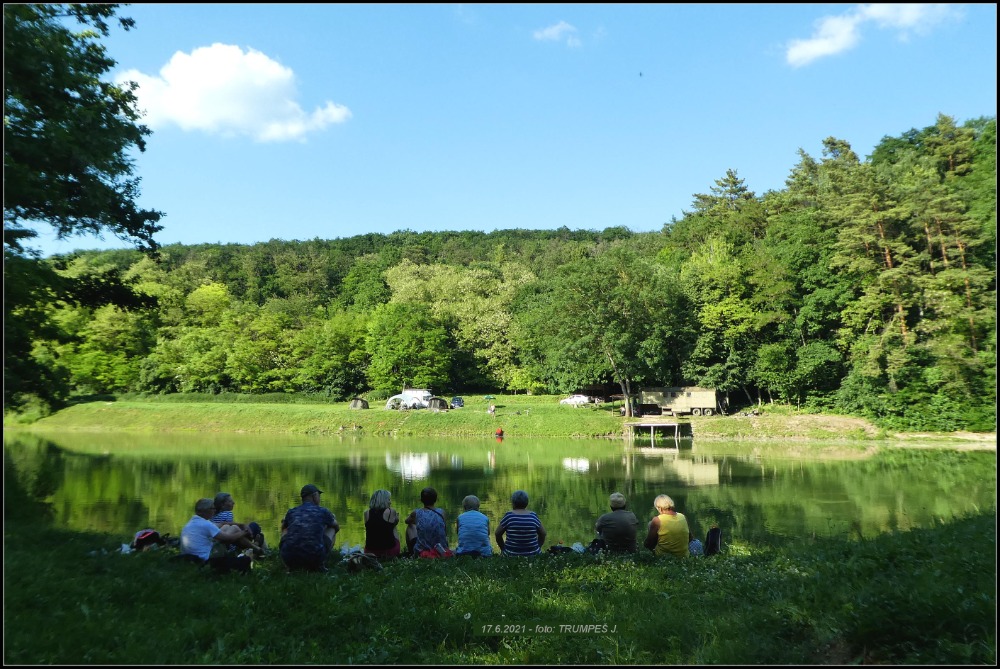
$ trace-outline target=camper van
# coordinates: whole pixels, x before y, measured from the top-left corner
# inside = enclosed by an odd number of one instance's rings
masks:
[[[690,414],[696,416],[712,416],[718,412],[718,400],[716,390],[698,387],[665,387],[661,388],[644,388],[640,390],[640,403],[659,406],[663,414],[681,415]]]

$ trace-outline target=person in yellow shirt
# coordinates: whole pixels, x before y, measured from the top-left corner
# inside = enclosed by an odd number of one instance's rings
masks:
[[[644,546],[654,552],[655,556],[672,555],[681,558],[688,556],[689,528],[686,518],[683,514],[676,512],[673,500],[668,495],[662,494],[655,498],[654,505],[658,515],[652,518],[648,525],[647,536],[644,542]]]

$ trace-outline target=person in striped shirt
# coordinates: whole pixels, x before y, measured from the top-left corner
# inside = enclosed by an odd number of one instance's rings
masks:
[[[536,555],[541,553],[541,546],[545,543],[546,532],[536,513],[527,509],[528,501],[528,494],[522,490],[517,490],[511,496],[512,510],[505,513],[500,522],[495,532],[495,538],[502,555],[521,556]]]

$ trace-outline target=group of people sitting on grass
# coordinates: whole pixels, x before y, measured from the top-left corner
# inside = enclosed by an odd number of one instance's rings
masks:
[[[422,508],[412,511],[405,520],[405,537],[407,549],[404,554],[398,531],[399,516],[391,506],[391,496],[388,490],[376,490],[364,514],[366,533],[364,552],[382,560],[403,556],[430,557],[448,557],[452,555],[489,556],[493,554],[488,517],[479,511],[480,501],[475,495],[466,496],[462,503],[463,511],[456,519],[458,543],[454,551],[448,549],[445,512],[436,506],[437,492],[429,486],[421,491]],[[511,509],[504,514],[492,535],[503,556],[527,556],[541,554],[547,532],[537,514],[527,509],[529,499],[526,491],[518,490],[511,495]],[[657,555],[672,555],[678,557],[703,554],[705,550],[690,530],[685,516],[676,511],[673,500],[667,495],[659,495],[653,502],[658,514],[649,521],[642,545]],[[589,547],[591,551],[604,550],[615,553],[634,553],[638,551],[639,520],[632,511],[626,510],[627,500],[623,494],[616,492],[609,497],[610,512],[600,515],[595,524],[596,537]]]
[[[258,523],[241,524],[234,521],[233,510],[235,502],[231,494],[220,491],[214,499],[202,498],[195,503],[195,514],[182,529],[180,539],[181,557],[199,564],[208,563],[219,569],[245,571],[249,570],[252,559],[267,554],[267,547],[264,535]]]
[[[365,533],[364,554],[382,560],[410,557],[436,558],[457,555],[484,557],[494,555],[490,536],[496,541],[500,554],[508,556],[528,556],[541,554],[547,532],[537,514],[527,509],[529,499],[526,491],[518,490],[511,495],[511,509],[504,514],[492,535],[488,517],[479,510],[480,500],[474,495],[467,495],[462,502],[463,511],[456,519],[458,543],[453,552],[448,546],[445,511],[435,506],[438,495],[434,488],[426,487],[420,493],[421,507],[412,511],[403,521],[406,528],[402,539],[399,532],[400,515],[392,506],[390,491],[381,489],[374,492],[364,513]],[[194,516],[183,529],[181,535],[181,552],[194,561],[243,570],[243,562],[267,553],[266,544],[257,524],[241,525],[233,523],[231,494],[219,493],[215,500],[201,499],[196,503]],[[287,570],[324,571],[340,528],[334,514],[320,504],[322,490],[309,483],[300,490],[301,504],[288,510],[281,523],[280,557]],[[673,500],[667,495],[658,495],[653,502],[657,513],[649,522],[642,545],[657,555],[683,556],[703,554],[702,544],[693,536],[684,515],[676,511]],[[604,550],[615,553],[634,553],[638,551],[639,519],[628,509],[624,494],[616,492],[609,497],[610,512],[600,515],[595,524],[596,537],[590,545],[590,551]],[[213,543],[227,548],[213,552]]]

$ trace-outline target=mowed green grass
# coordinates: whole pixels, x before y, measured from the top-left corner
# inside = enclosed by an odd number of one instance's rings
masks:
[[[368,410],[351,409],[348,402],[330,402],[294,396],[242,396],[170,395],[139,398],[129,397],[79,403],[37,420],[6,414],[4,427],[50,430],[80,430],[224,433],[278,433],[325,435],[342,434],[384,436],[492,436],[499,427],[509,437],[574,437],[623,439],[628,435],[627,422],[680,421],[682,434],[705,440],[748,441],[788,439],[872,441],[893,438],[861,418],[801,413],[786,407],[768,407],[763,416],[755,416],[669,417],[624,418],[619,414],[620,402],[576,407],[558,404],[562,396],[498,395],[491,401],[479,396],[465,396],[465,407],[443,411],[422,410],[387,411],[382,402],[373,402]],[[648,439],[648,429],[636,433],[636,439]],[[490,415],[487,410],[492,402],[496,407],[496,415]],[[673,437],[665,430],[658,433],[659,438]]]
[[[558,404],[559,396],[498,396],[492,402],[497,408],[495,416],[488,413],[489,401],[469,396],[464,408],[444,411],[418,410],[397,411],[384,409],[384,403],[379,403],[366,410],[350,409],[348,403],[309,403],[221,402],[150,399],[88,402],[69,407],[34,423],[34,427],[47,429],[230,432],[283,432],[305,434],[334,434],[348,432],[376,435],[422,436],[453,436],[492,435],[500,427],[509,435],[532,436],[622,437],[623,419],[612,405],[590,405],[576,408]]]
[[[382,570],[352,573],[336,560],[327,574],[287,574],[275,556],[259,561],[251,573],[222,575],[172,559],[172,549],[127,555],[116,552],[121,538],[51,529],[34,513],[15,512],[4,528],[4,661],[11,664],[762,664],[996,664],[996,511],[939,526],[862,540],[802,540],[782,547],[725,544],[723,554],[706,558],[654,558],[647,552],[627,557],[580,555],[386,562]]]

